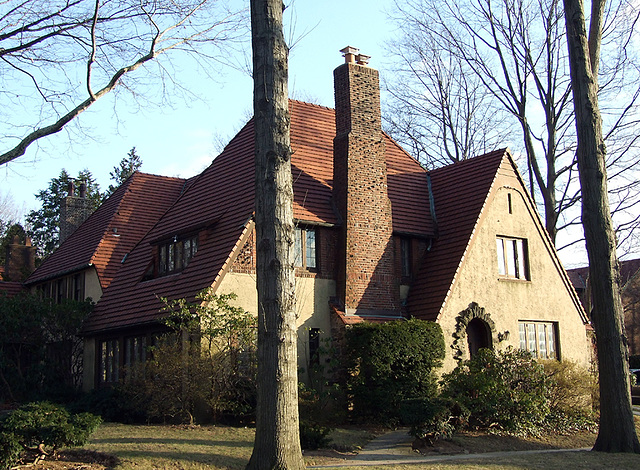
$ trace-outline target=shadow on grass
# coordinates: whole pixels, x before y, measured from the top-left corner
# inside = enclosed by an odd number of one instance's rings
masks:
[[[215,440],[217,439],[180,439],[161,437],[156,438],[146,437],[123,437],[121,438],[92,438],[90,444],[94,445],[107,444],[125,445],[148,444],[158,444],[194,446],[209,446],[214,447],[218,446],[229,447],[251,447],[254,441]]]
[[[175,464],[179,462],[194,464],[221,465],[226,468],[230,467],[235,468],[244,468],[248,462],[249,458],[249,452],[246,458],[227,455],[219,453],[197,452],[186,452],[174,450],[163,451],[159,450],[118,450],[112,453],[119,459],[139,462],[143,460],[150,460],[158,463],[161,461],[169,461]]]

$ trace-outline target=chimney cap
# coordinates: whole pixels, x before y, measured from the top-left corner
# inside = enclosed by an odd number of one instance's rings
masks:
[[[367,65],[371,56],[370,56],[363,54],[357,54],[356,57],[356,63],[360,65]]]
[[[359,51],[359,49],[351,46],[346,46],[346,47],[340,50],[340,52],[344,54],[343,55],[345,59],[345,63],[355,63],[356,59],[356,55]]]

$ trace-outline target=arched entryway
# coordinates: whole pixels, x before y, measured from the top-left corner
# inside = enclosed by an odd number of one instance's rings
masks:
[[[492,344],[491,329],[485,320],[475,317],[469,322],[466,329],[466,333],[468,345],[468,349],[470,357],[473,358],[481,348],[492,348]]]

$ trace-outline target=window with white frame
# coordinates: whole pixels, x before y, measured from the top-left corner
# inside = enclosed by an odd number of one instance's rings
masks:
[[[527,244],[525,239],[501,237],[496,238],[497,251],[498,271],[500,275],[510,278],[526,280],[529,279],[528,274],[527,249]]]
[[[557,334],[557,323],[551,322],[520,321],[518,324],[519,332],[519,345],[520,349],[532,353],[535,357],[543,359],[558,359]]]
[[[312,228],[296,228],[295,237],[295,267],[302,267],[315,270],[317,267],[316,230]]]

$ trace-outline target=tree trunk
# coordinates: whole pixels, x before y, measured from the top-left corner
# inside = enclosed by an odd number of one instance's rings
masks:
[[[589,261],[593,305],[592,320],[596,335],[599,370],[600,402],[600,420],[598,437],[592,450],[612,452],[640,452],[640,446],[635,430],[631,404],[628,364],[628,345],[623,329],[623,311],[619,289],[619,270],[616,254],[616,241],[608,203],[605,161],[606,150],[602,134],[602,127],[597,96],[598,88],[596,76],[592,71],[582,0],[564,0],[571,73],[578,141],[577,150],[578,167],[582,193],[582,218]],[[596,39],[600,43],[601,31]],[[601,2],[604,7],[604,0],[592,0]]]
[[[297,347],[295,297],[293,197],[291,169],[290,128],[288,105],[288,49],[284,40],[282,28],[282,16],[283,4],[281,0],[251,0],[254,94],[255,158],[255,212],[257,257],[258,321],[258,395],[254,449],[247,469],[304,469],[299,437],[297,382]]]

